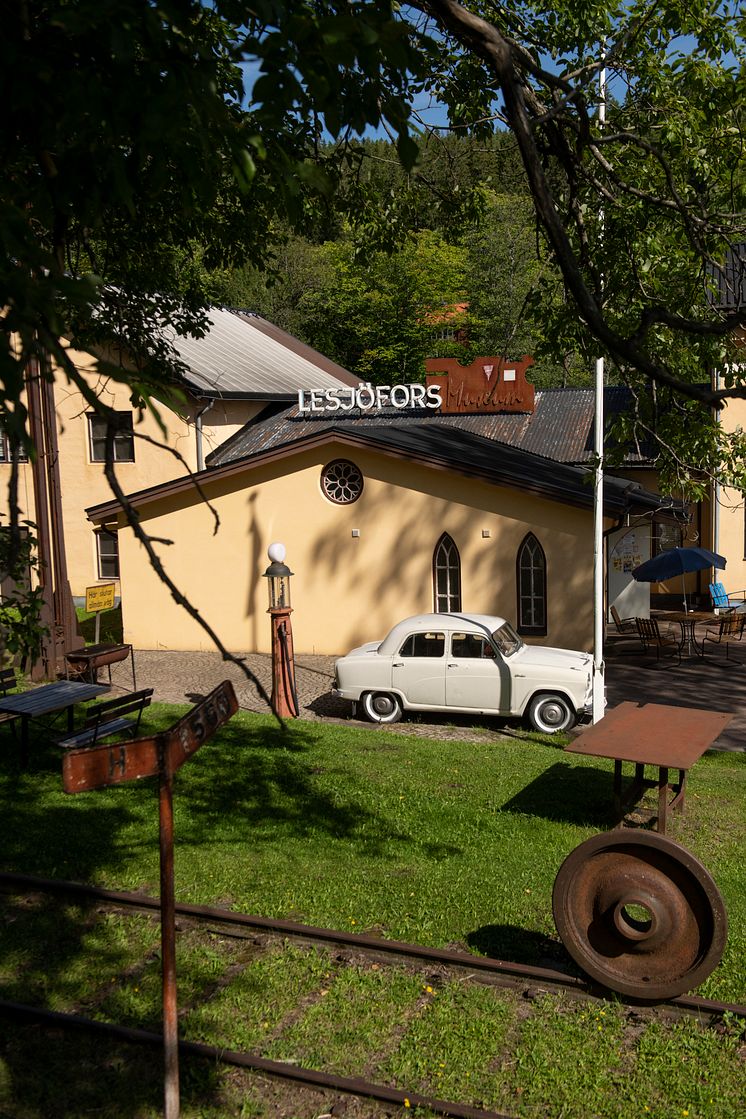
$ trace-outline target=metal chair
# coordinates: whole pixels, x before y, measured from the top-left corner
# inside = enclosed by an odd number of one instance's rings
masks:
[[[726,659],[729,659],[730,647],[737,642],[741,643],[746,623],[746,613],[733,613],[722,617],[716,625],[707,625],[702,642],[702,651],[704,656],[706,642],[710,642],[716,645],[724,646],[726,651]]]
[[[746,591],[726,592],[722,583],[718,582],[709,584],[709,590],[714,609],[728,609],[732,610],[745,608],[746,604]]]
[[[636,632],[636,618],[621,618],[615,606],[613,604],[610,608],[610,612],[618,633],[632,633]]]
[[[661,651],[672,650],[676,652],[679,664],[681,660],[681,642],[668,633],[662,633],[656,619],[646,618],[636,618],[635,623],[643,648],[643,652],[647,653],[649,649],[654,647],[656,651],[656,659],[659,660]]]

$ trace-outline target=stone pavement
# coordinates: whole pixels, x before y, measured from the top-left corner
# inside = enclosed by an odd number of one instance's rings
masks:
[[[616,638],[609,641],[606,653],[607,702],[610,707],[626,700],[734,712],[734,720],[714,745],[721,750],[742,750],[746,748],[746,640],[728,661],[720,648],[706,658],[684,658],[679,666],[670,655],[658,662],[653,657],[641,655],[637,638]],[[218,653],[138,650],[135,655],[138,687],[153,686],[156,702],[194,704],[225,678],[233,682],[241,708],[252,712],[269,712],[268,704],[238,666],[224,662]],[[296,659],[296,683],[302,718],[353,722],[349,703],[331,697],[335,656],[298,655]],[[388,730],[441,738],[480,739],[519,734],[526,728],[517,720],[506,721],[484,716],[417,715],[411,715]],[[271,661],[267,655],[242,654],[246,666],[268,694],[271,688]],[[132,678],[127,661],[113,667],[113,680],[116,688],[132,689]]]

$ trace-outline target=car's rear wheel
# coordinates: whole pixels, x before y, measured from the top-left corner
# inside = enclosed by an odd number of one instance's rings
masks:
[[[368,720],[377,723],[395,723],[401,718],[403,709],[400,699],[394,693],[380,692],[366,692],[362,698],[361,702],[364,714]]]
[[[571,729],[576,721],[576,714],[565,697],[554,693],[544,693],[533,697],[528,708],[528,719],[533,729],[539,733],[550,734],[559,733]]]

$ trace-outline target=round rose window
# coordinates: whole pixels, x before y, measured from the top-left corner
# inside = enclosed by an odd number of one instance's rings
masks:
[[[321,484],[323,492],[330,501],[339,504],[350,504],[356,501],[361,495],[364,483],[362,473],[355,464],[348,460],[340,459],[331,462],[322,470],[321,479]]]

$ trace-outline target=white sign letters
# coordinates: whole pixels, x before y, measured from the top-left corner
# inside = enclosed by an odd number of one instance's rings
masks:
[[[381,386],[364,383],[355,387],[323,390],[301,390],[298,394],[298,409],[300,414],[317,413],[350,412],[355,409],[368,411],[392,408],[400,410],[414,408],[441,409],[442,399],[440,386],[416,384],[400,384],[392,386]]]

